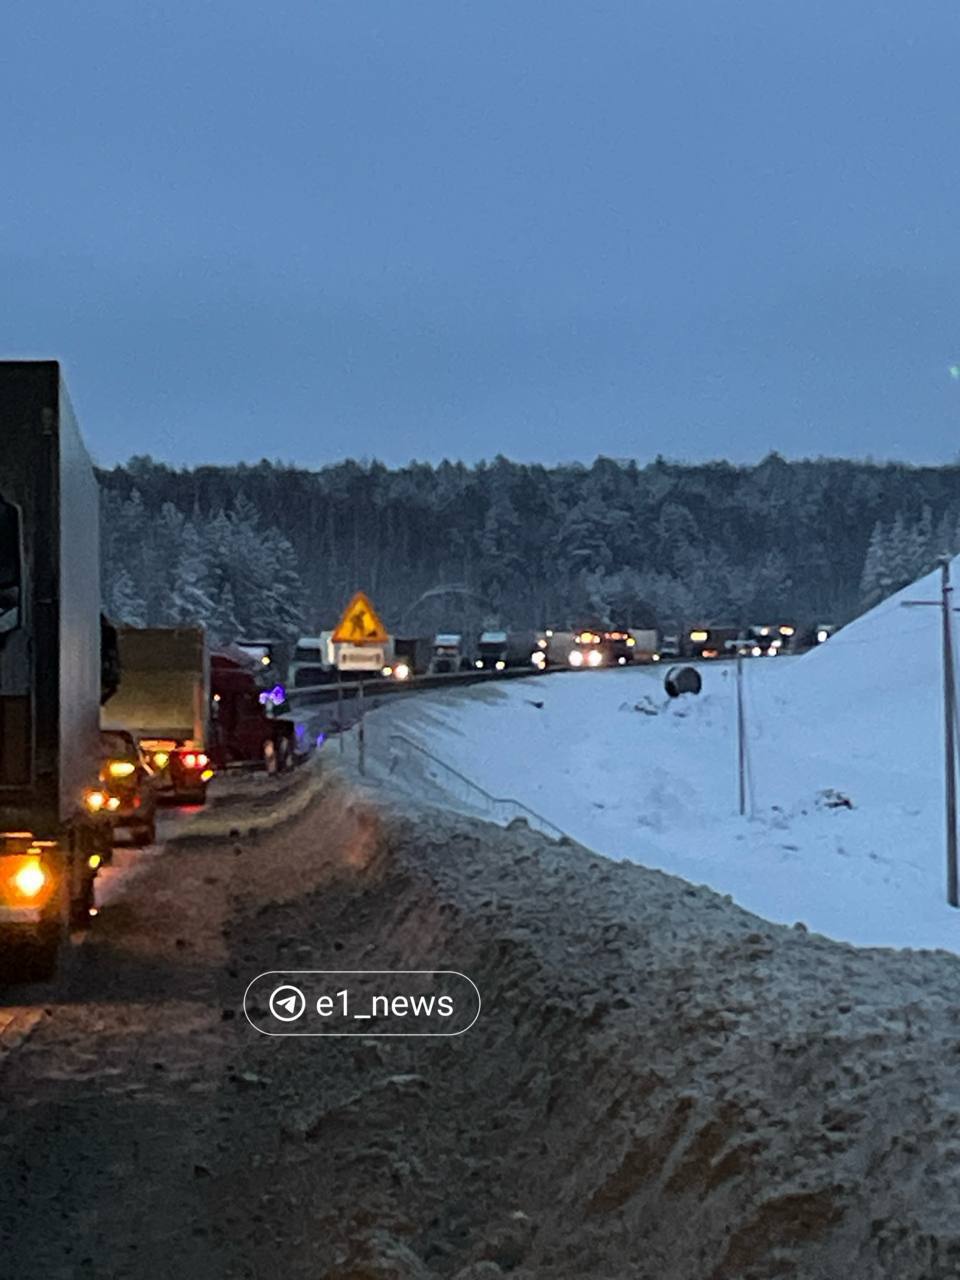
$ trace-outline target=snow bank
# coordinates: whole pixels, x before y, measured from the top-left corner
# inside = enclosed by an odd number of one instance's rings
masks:
[[[751,813],[744,819],[737,812],[735,669],[728,663],[704,666],[704,693],[698,698],[666,699],[659,669],[574,673],[430,696],[379,711],[371,720],[369,739],[393,729],[412,735],[495,795],[514,796],[591,848],[707,884],[767,919],[788,924],[800,920],[813,930],[860,945],[960,949],[960,914],[945,905],[939,610],[901,608],[904,599],[937,599],[937,573],[900,592],[802,659],[754,659],[745,664]]]

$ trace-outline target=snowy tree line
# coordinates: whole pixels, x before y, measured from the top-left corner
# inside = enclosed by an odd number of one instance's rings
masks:
[[[646,466],[601,457],[592,465],[538,466],[497,459],[473,466],[449,462],[389,469],[381,463],[348,461],[313,472],[276,463],[174,469],[143,457],[103,474],[105,600],[116,616],[162,623],[203,616],[221,637],[253,632],[290,633],[329,626],[354,590],[367,590],[391,626],[411,630],[427,627],[417,599],[440,585],[457,585],[489,617],[509,626],[552,625],[594,616],[641,626],[648,617],[744,622],[761,619],[846,620],[877,595],[922,569],[960,522],[960,468],[824,460],[788,462],[774,454],[753,467],[719,462],[689,466],[660,459]],[[457,598],[438,598],[430,623],[458,625]]]
[[[960,523],[946,513],[935,523],[930,506],[924,506],[918,520],[912,523],[899,513],[890,523],[876,522],[867,547],[861,581],[861,598],[864,605],[872,605],[933,569],[943,554],[955,555],[960,549]]]
[[[196,509],[188,515],[170,501],[164,501],[158,510],[149,510],[136,488],[126,498],[108,487],[101,496],[101,562],[103,607],[114,621],[140,626],[204,622],[215,640],[225,643],[244,637],[296,635],[301,628],[304,591],[292,545],[276,528],[264,527],[255,506],[240,493],[229,506],[207,515]]]

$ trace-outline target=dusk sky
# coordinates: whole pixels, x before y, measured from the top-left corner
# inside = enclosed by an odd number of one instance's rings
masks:
[[[351,455],[389,462],[506,456],[549,463],[597,456],[758,459],[775,448],[789,457],[824,454],[952,461],[960,451],[960,281],[960,10],[955,2],[692,0],[521,0],[466,4],[455,0],[280,0],[272,5],[241,0],[24,0],[4,7],[0,83],[0,356],[61,358],[91,453],[104,465],[144,452],[177,464],[274,458],[315,466]]]

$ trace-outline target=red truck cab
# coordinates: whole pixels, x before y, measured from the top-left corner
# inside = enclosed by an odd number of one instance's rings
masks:
[[[232,764],[246,764],[262,762],[269,771],[283,771],[293,766],[295,754],[296,736],[294,722],[270,715],[269,708],[277,702],[270,690],[264,690],[256,678],[259,673],[244,654],[213,653],[210,660],[211,715],[210,752],[215,768],[223,769]]]

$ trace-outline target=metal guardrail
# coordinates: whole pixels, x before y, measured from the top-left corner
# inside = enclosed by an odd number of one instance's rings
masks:
[[[289,687],[286,691],[287,700],[294,706],[312,706],[336,701],[339,695],[352,696],[362,687],[367,696],[396,695],[408,692],[515,678],[531,678],[567,669],[557,667],[541,672],[532,667],[516,667],[500,672],[474,670],[414,676],[404,682],[391,678],[375,677],[361,681],[355,680],[297,687]]]
[[[493,820],[505,825],[517,818],[522,818],[532,828],[554,839],[561,839],[567,835],[564,831],[527,806],[511,798],[496,797],[472,780],[419,744],[402,734],[392,732],[389,736],[390,742],[397,742],[427,758],[434,766],[442,770],[448,783],[454,783],[462,798],[486,810]],[[396,767],[397,761],[395,757],[391,760],[391,774]]]

